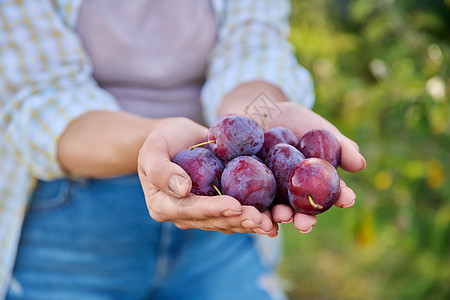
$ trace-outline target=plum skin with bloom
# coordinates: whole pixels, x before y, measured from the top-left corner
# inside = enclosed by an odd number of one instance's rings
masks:
[[[229,115],[221,118],[212,124],[208,132],[207,139],[209,141],[216,141],[208,145],[217,156],[223,160],[230,160],[236,157],[246,155],[250,156],[256,154],[262,147],[264,140],[264,133],[261,127],[253,120],[247,117],[239,115]]]
[[[264,163],[262,159],[259,157],[255,155],[253,155],[249,156],[255,159],[262,163]],[[225,167],[226,167],[231,160],[224,160],[226,161],[222,161]]]
[[[295,165],[291,171],[288,178],[288,195],[290,203],[296,212],[310,215],[314,215],[322,213],[328,210],[336,201],[340,193],[340,186],[338,173],[335,168],[331,164],[324,160],[319,158],[308,158]]]
[[[261,148],[256,155],[260,157],[264,161],[265,161],[270,150],[276,145],[281,143],[288,144],[294,146],[298,145],[298,140],[293,132],[283,127],[274,127],[264,132],[264,142]]]
[[[220,188],[220,180],[224,167],[223,163],[211,150],[199,147],[192,150],[184,150],[177,154],[172,161],[182,167],[190,177],[192,182],[192,187],[191,192],[197,195],[210,196],[216,195],[217,191],[214,187]]]
[[[260,211],[263,211],[271,205],[274,199],[276,192],[276,182],[271,170],[265,165],[254,158],[247,156],[241,156],[230,161],[224,170],[221,178],[222,192],[226,195],[232,196],[236,199],[243,205],[251,205],[255,207]]]
[[[336,137],[330,132],[326,130],[322,129],[318,129],[314,130],[311,130],[304,134],[300,140],[297,147],[304,155],[307,158],[312,158],[312,157],[324,159],[337,168],[340,163],[341,149],[340,145]]]
[[[296,164],[305,159],[304,155],[297,149],[293,146],[288,144],[277,144],[270,150],[267,156],[265,163],[273,173],[276,180],[277,186],[277,194],[274,203],[278,203],[285,204],[289,205],[288,192],[287,188],[288,178],[291,170]]]

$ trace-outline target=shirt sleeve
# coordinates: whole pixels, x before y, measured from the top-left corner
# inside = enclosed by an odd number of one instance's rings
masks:
[[[308,71],[299,65],[293,53],[292,46],[288,41],[290,5],[289,0],[232,0],[219,4],[216,0],[216,13],[219,17],[219,30],[217,43],[211,54],[207,79],[202,89],[201,98],[206,121],[209,125],[215,120],[218,107],[223,97],[241,83],[256,80],[262,80],[273,84],[279,87],[290,101],[300,103],[308,107],[312,107],[314,100],[314,92],[312,80]]]
[[[91,66],[76,34],[64,23],[61,14],[57,13],[50,0],[43,1],[27,0],[18,1],[2,0],[0,7],[0,132],[21,162],[25,164],[31,175],[41,179],[49,179],[65,175],[57,160],[57,147],[58,139],[70,121],[91,110],[117,110],[118,106],[114,98],[96,85],[92,77]]]

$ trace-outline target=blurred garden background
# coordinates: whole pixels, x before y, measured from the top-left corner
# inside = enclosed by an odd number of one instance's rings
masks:
[[[311,71],[314,78],[317,101],[314,109],[334,123],[344,134],[357,141],[367,160],[367,169],[354,175],[339,170],[341,176],[357,195],[356,205],[350,209],[333,208],[318,218],[318,224],[311,233],[302,236],[291,224],[284,226],[284,256],[280,271],[292,299],[450,299],[450,171],[450,0],[312,0],[308,1],[292,0],[291,37],[299,62]]]

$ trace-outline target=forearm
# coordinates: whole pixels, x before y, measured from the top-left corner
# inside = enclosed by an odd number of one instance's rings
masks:
[[[98,111],[92,111],[82,115],[71,122],[64,131],[59,140],[58,145],[58,160],[63,169],[70,174],[78,176],[89,177],[104,177],[130,173],[137,171],[137,158],[140,148],[149,134],[159,121],[144,118],[124,112]]]
[[[265,93],[264,94],[269,105],[287,101],[286,97],[279,87],[264,81],[253,81],[241,84],[234,89],[224,97],[218,109],[218,116],[233,113],[246,113],[251,116],[255,116],[252,114],[265,113],[264,108],[260,109],[263,104],[262,99],[254,100],[261,96],[261,93]],[[257,116],[254,120],[260,123],[260,119]]]

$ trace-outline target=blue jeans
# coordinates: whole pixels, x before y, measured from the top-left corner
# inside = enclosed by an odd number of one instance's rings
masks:
[[[180,230],[171,223],[159,223],[150,219],[137,174],[109,179],[91,179],[80,181],[65,179],[38,183],[25,220],[14,272],[7,299],[200,299],[285,299],[277,288],[273,270],[263,262],[255,247],[254,239],[248,234],[227,235],[222,233],[197,230]]]

